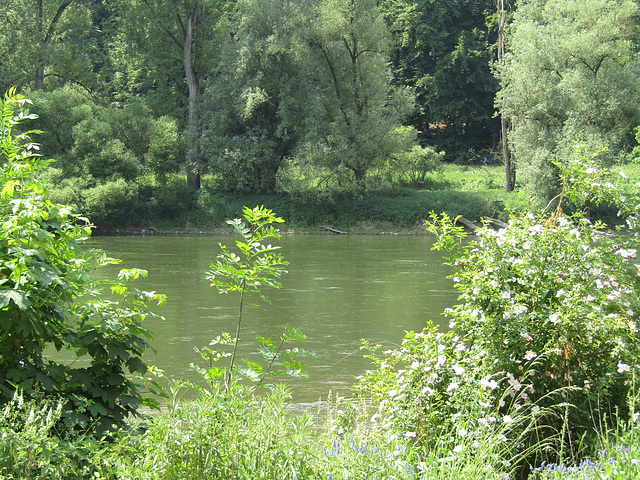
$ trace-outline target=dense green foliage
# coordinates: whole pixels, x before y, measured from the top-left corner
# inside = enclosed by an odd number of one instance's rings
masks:
[[[104,230],[171,222],[188,226],[203,219],[208,192],[190,192],[179,185],[184,182],[197,191],[205,181],[217,191],[310,193],[329,198],[351,192],[379,189],[381,181],[424,189],[435,158],[477,160],[491,153],[477,151],[494,143],[497,135],[483,118],[490,118],[493,79],[488,78],[491,50],[486,21],[493,13],[485,4],[418,5],[408,2],[326,1],[271,2],[267,0],[220,1],[124,0],[113,2],[62,0],[26,0],[3,4],[0,11],[10,27],[0,32],[0,86],[33,92],[44,149],[58,161],[43,174],[50,183],[52,200],[75,206]],[[428,62],[418,65],[419,50],[427,39],[435,46]],[[429,133],[446,124],[445,133],[432,141]],[[425,29],[426,16],[443,20]],[[415,89],[420,103],[413,103]]]
[[[392,59],[397,80],[415,88],[418,107],[414,114],[412,124],[421,131],[420,142],[424,145],[431,145],[446,152],[448,159],[464,163],[476,163],[483,150],[494,148],[498,141],[499,132],[494,115],[494,98],[498,85],[491,71],[491,65],[495,58],[496,29],[494,25],[495,1],[491,0],[460,1],[408,0],[384,0],[379,2],[381,11],[389,26],[395,45]]]
[[[502,164],[506,154],[511,166],[508,183],[500,182],[510,191],[515,179],[541,207],[561,188],[554,160],[568,160],[573,154],[573,142],[584,144],[591,154],[599,152],[602,165],[633,160],[634,130],[640,122],[637,76],[637,4],[632,0],[575,0],[558,5],[545,0],[510,2],[443,0],[305,0],[278,2],[271,0],[117,0],[21,0],[0,5],[7,27],[0,32],[0,89],[12,86],[33,94],[44,148],[58,161],[43,174],[51,184],[51,200],[77,206],[98,226],[108,230],[165,225],[195,228],[221,219],[206,207],[212,194],[264,192],[339,201],[347,194],[363,195],[397,186],[432,190],[429,174],[436,160],[467,165]],[[496,107],[504,120],[508,143],[503,150]]]
[[[27,100],[11,92],[2,99],[0,114],[0,152],[2,184],[0,203],[2,226],[0,246],[0,321],[2,329],[0,363],[0,401],[4,404],[18,394],[30,398],[63,400],[61,418],[66,426],[103,432],[123,425],[125,421],[144,401],[138,380],[131,376],[145,374],[146,366],[141,357],[149,346],[150,333],[142,324],[145,317],[153,314],[146,309],[146,302],[156,299],[162,301],[163,296],[136,289],[131,283],[146,272],[139,270],[122,270],[117,281],[97,281],[89,276],[96,268],[115,262],[100,251],[84,251],[81,244],[92,232],[87,220],[77,215],[68,207],[45,201],[46,186],[36,180],[37,173],[49,164],[38,155],[38,146],[28,138],[37,131],[15,134],[16,127],[35,116],[26,109]],[[51,352],[61,350],[74,352],[80,362],[69,365],[57,362]],[[114,300],[98,296],[105,287],[111,288]]]
[[[600,152],[600,164],[624,161],[632,146],[634,129],[640,122],[640,93],[638,89],[637,24],[638,5],[635,1],[575,0],[560,3],[542,0],[519,2],[508,32],[508,51],[500,68],[502,88],[498,96],[499,107],[511,122],[510,142],[520,179],[527,184],[528,191],[544,203],[560,191],[558,171],[553,165],[556,160],[568,161],[574,154],[573,142],[584,144],[591,154]]]

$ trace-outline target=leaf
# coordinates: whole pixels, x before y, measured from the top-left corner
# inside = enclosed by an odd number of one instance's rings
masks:
[[[4,308],[8,306],[9,302],[11,301],[21,310],[25,310],[29,307],[30,303],[28,299],[29,293],[20,290],[10,289],[2,289],[0,292],[0,308]]]
[[[93,404],[88,407],[89,411],[93,417],[96,417],[101,415],[105,415],[109,414],[109,411],[101,405],[99,404]]]
[[[6,199],[13,198],[14,194],[15,188],[19,183],[19,182],[15,180],[11,180],[6,182],[2,190],[1,195],[3,199]]]

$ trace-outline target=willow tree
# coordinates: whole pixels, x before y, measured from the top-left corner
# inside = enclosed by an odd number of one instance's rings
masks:
[[[496,100],[501,111],[511,121],[510,143],[520,179],[537,199],[543,202],[555,195],[559,177],[553,162],[572,159],[576,141],[591,153],[607,148],[600,161],[609,162],[629,149],[633,138],[633,129],[640,121],[639,109],[640,95],[636,77],[640,74],[638,59],[634,52],[634,41],[637,37],[636,22],[638,7],[633,0],[568,0],[561,2],[546,0],[526,0],[519,3],[507,33],[507,49],[503,63],[498,66],[502,87]]]
[[[294,155],[304,140],[309,129],[309,102],[316,85],[309,68],[308,32],[311,26],[311,2],[296,0],[241,0],[237,3],[234,18],[219,68],[208,80],[203,102],[202,148],[211,168],[219,175],[223,187],[229,190],[244,191],[275,191],[277,173],[288,158]]]
[[[399,145],[393,134],[413,108],[413,95],[407,88],[394,86],[389,63],[391,48],[390,36],[384,21],[374,0],[321,0],[317,7],[317,15],[311,41],[317,60],[318,81],[323,92],[322,101],[326,124],[324,139],[325,159],[330,168],[345,168],[353,174],[357,188],[364,190],[366,186],[366,176],[370,170],[388,158]]]

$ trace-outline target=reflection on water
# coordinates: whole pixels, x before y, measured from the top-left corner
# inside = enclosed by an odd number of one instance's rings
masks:
[[[257,359],[255,337],[259,335],[277,338],[287,323],[299,328],[308,336],[305,347],[315,350],[317,358],[303,358],[309,378],[287,381],[293,388],[294,402],[303,404],[325,399],[330,390],[347,396],[354,378],[369,368],[359,349],[363,337],[371,342],[388,342],[390,346],[399,343],[406,330],[420,330],[428,319],[440,324],[443,310],[454,303],[457,297],[439,253],[430,251],[433,239],[429,236],[360,236],[286,235],[278,242],[289,265],[280,290],[264,290],[272,304],[253,299],[261,305],[245,307],[240,341],[239,358]],[[232,294],[222,295],[209,285],[204,274],[219,251],[219,242],[231,246],[236,242],[234,236],[183,235],[175,236],[99,237],[90,240],[90,246],[104,249],[110,256],[122,259],[122,263],[107,274],[114,274],[120,268],[142,268],[149,271],[149,277],[139,283],[140,287],[168,295],[168,304],[155,310],[165,317],[164,321],[151,320],[148,326],[154,333],[153,345],[158,353],[146,355],[148,363],[156,365],[172,377],[197,379],[189,364],[202,362],[193,347],[204,347],[223,330],[234,334],[237,317],[238,297]]]

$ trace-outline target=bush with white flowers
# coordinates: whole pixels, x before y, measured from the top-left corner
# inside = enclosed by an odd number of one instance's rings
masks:
[[[446,335],[436,333],[432,327],[419,334],[408,334],[401,349],[379,356],[377,369],[361,379],[360,388],[380,398],[386,395],[385,413],[403,429],[415,429],[432,443],[434,434],[459,430],[461,426],[468,432],[486,419],[484,406],[495,408],[496,416],[520,418],[525,411],[528,420],[511,429],[513,447],[524,455],[543,439],[551,446],[549,457],[563,445],[575,446],[595,435],[597,422],[606,417],[614,421],[628,412],[627,397],[631,376],[639,361],[640,268],[636,262],[638,201],[620,196],[607,171],[595,165],[590,158],[581,157],[562,169],[563,190],[545,213],[513,215],[507,227],[497,230],[482,227],[471,240],[450,217],[433,215],[426,228],[437,236],[435,248],[446,252],[448,262],[454,269],[453,279],[460,294],[460,303],[447,311],[451,329]],[[626,219],[625,229],[613,234],[602,223],[589,221],[588,207],[605,202],[619,206],[621,219]],[[454,418],[463,413],[467,426]]]

